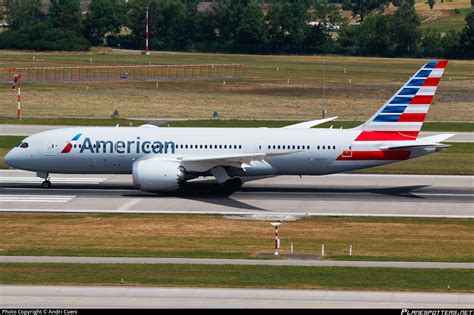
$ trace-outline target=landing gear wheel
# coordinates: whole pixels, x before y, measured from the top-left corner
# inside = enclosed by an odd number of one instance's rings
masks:
[[[44,188],[51,188],[52,185],[50,181],[48,180],[44,180],[46,181],[43,181],[41,185],[43,189]]]

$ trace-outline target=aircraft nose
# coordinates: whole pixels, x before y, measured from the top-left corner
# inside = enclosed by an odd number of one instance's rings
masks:
[[[12,167],[15,167],[15,163],[16,157],[14,156],[18,155],[14,152],[15,150],[16,149],[11,149],[4,158],[4,162],[8,165]]]

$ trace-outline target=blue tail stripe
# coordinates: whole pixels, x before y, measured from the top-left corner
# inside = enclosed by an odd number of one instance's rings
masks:
[[[425,79],[413,79],[406,85],[409,86],[422,86],[425,81]]]
[[[379,115],[372,121],[375,122],[395,122],[399,119],[401,115]]]
[[[382,111],[381,113],[403,113],[407,106],[386,106]]]
[[[435,68],[436,64],[437,66],[438,61],[432,61],[428,63],[423,67],[426,68]]]
[[[404,88],[403,90],[398,93],[398,95],[414,95],[420,90],[417,88]]]
[[[399,105],[397,104],[406,105],[404,104],[408,105],[410,102],[412,98],[413,97],[394,97],[390,102],[390,104],[392,104]]]
[[[427,77],[431,74],[432,70],[420,70],[416,75],[415,77]]]

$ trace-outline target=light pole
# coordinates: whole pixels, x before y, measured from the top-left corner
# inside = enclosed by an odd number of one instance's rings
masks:
[[[275,251],[274,255],[277,256],[279,255],[278,250],[280,247],[280,239],[278,237],[278,227],[282,224],[279,220],[278,222],[272,222],[271,225],[275,227]]]

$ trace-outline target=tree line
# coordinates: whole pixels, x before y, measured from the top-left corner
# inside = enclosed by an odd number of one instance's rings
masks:
[[[414,9],[414,0],[344,0],[337,4],[313,0],[300,1],[215,0],[207,6],[198,11],[198,0],[92,0],[87,14],[82,16],[79,0],[52,0],[47,17],[41,10],[41,0],[7,0],[6,18],[9,28],[0,34],[0,48],[40,50],[88,50],[91,46],[102,45],[132,49],[143,49],[145,44],[145,7],[149,12],[149,46],[151,50],[159,50],[269,54],[293,53],[298,54],[331,53],[336,54],[370,56],[390,56],[474,58],[474,11],[469,12],[465,20],[465,27],[459,32],[453,30],[443,33],[430,29],[420,29],[420,20]],[[351,26],[340,14],[340,7],[351,11],[361,22]],[[382,14],[390,2],[397,7],[394,14]]]

